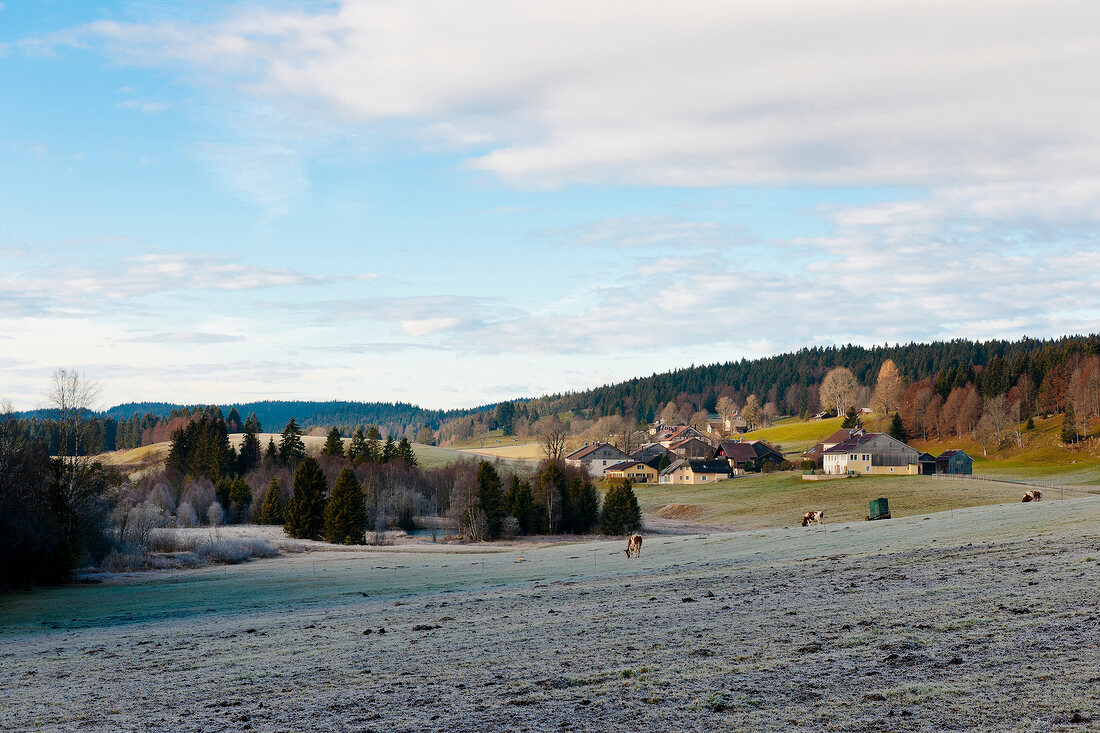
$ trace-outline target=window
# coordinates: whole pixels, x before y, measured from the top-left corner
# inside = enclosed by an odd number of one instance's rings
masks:
[[[707,475],[703,474],[700,478],[701,481],[705,481],[709,479],[708,478]]]

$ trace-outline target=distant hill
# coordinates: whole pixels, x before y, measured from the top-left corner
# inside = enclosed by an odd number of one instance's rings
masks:
[[[428,410],[406,403],[370,403],[334,400],[330,401],[263,401],[217,405],[226,416],[234,406],[243,420],[255,412],[265,430],[280,432],[292,416],[302,428],[317,426],[328,427],[334,425],[348,426],[367,425],[392,426],[424,425],[436,429],[442,421],[490,409],[493,405],[461,410]],[[99,415],[117,420],[128,419],[136,415],[143,416],[150,413],[161,418],[168,418],[173,411],[183,408],[182,404],[162,402],[133,402],[110,408]]]

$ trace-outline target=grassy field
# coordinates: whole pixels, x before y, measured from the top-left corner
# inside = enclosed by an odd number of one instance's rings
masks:
[[[771,529],[724,534],[647,537],[641,558],[627,560],[622,541],[592,539],[476,555],[445,552],[418,555],[368,547],[306,552],[235,566],[113,579],[100,585],[47,588],[0,597],[0,729],[50,731],[165,730],[202,733],[248,730],[417,731],[551,730],[650,731],[769,730],[896,731],[1095,731],[1100,712],[1094,686],[1100,671],[1095,585],[1100,500],[1080,500],[965,509],[945,514],[818,528]]]
[[[776,422],[773,426],[752,431],[743,435],[744,440],[763,440],[771,444],[780,446],[783,453],[789,457],[796,457],[840,428],[844,418],[832,418],[821,420],[802,421],[797,418],[787,418]]]
[[[486,456],[521,460],[536,461],[541,460],[542,456],[540,444],[534,442],[526,443],[504,444],[498,446],[491,445],[484,448],[470,447],[461,448],[460,451]]]
[[[738,529],[789,526],[799,522],[806,511],[824,509],[827,523],[864,521],[870,501],[880,497],[888,497],[893,517],[903,517],[977,506],[1020,501],[1024,488],[1010,484],[913,476],[872,476],[826,481],[804,481],[798,472],[752,475],[706,485],[638,485],[633,487],[645,516],[678,519]]]

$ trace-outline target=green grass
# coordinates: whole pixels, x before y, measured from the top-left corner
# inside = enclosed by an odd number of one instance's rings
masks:
[[[783,453],[788,456],[800,454],[825,438],[840,428],[844,418],[837,417],[822,420],[802,421],[797,418],[787,418],[777,421],[773,426],[752,431],[743,435],[745,440],[759,439],[780,447]]]

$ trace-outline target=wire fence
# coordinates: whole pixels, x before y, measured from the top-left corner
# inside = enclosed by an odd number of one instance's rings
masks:
[[[1016,485],[1030,489],[1038,489],[1043,492],[1044,497],[1053,497],[1056,493],[1061,501],[1068,495],[1072,496],[1083,496],[1100,494],[1100,487],[1090,487],[1063,483],[1052,479],[1034,479],[1012,478],[971,474],[928,474],[934,478],[944,480],[961,480],[991,483]]]

